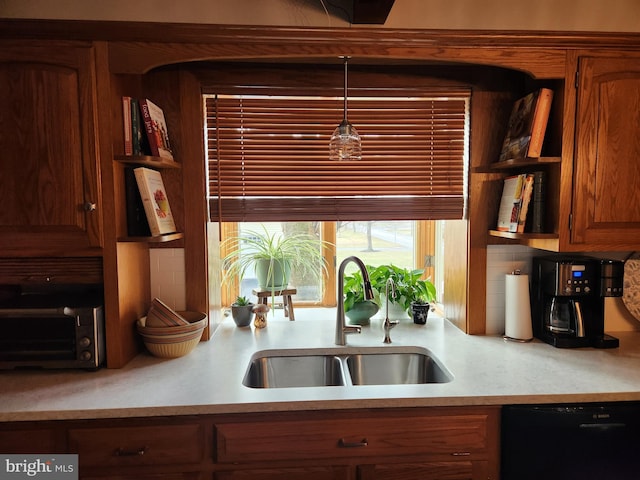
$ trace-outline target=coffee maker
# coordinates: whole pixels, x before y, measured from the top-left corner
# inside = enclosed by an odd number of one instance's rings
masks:
[[[624,262],[615,260],[605,260],[588,257],[574,256],[544,256],[533,258],[531,286],[531,302],[533,329],[534,336],[556,347],[563,348],[591,347],[600,348],[614,348],[619,346],[619,340],[604,333],[604,299],[609,296],[622,296]]]

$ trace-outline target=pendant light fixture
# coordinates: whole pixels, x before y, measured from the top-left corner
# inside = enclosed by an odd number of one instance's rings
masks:
[[[330,159],[338,161],[361,160],[361,139],[355,128],[347,119],[347,81],[348,59],[351,57],[343,56],[344,64],[344,116],[342,121],[334,131],[330,143]]]

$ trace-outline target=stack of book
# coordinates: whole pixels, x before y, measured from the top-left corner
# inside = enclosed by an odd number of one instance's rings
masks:
[[[504,185],[498,214],[497,231],[519,233],[529,232],[534,233],[544,233],[545,227],[544,223],[545,213],[545,192],[546,188],[545,173],[541,171],[526,173],[510,176],[504,179]]]
[[[139,100],[128,96],[123,96],[124,140],[125,155],[149,155],[174,160],[164,114],[161,108],[148,99]]]

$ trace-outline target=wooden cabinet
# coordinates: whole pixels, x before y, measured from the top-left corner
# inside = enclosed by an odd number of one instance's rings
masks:
[[[594,250],[637,250],[640,242],[640,57],[621,52],[621,55],[595,56],[584,56],[578,59],[577,112],[572,209],[571,244],[587,246]]]
[[[81,479],[130,479],[193,480],[204,478],[202,472],[208,468],[202,464],[210,464],[210,457],[205,456],[206,444],[206,425],[197,419],[184,419],[179,418],[142,419],[86,422],[78,424],[71,423],[67,431],[67,447],[69,452],[78,454]]]
[[[249,478],[251,472],[262,471],[256,478],[272,478],[284,468],[308,469],[313,478],[343,478],[343,472],[349,472],[346,478],[461,479],[498,478],[498,408],[434,408],[430,409],[405,409],[372,411],[314,412],[283,414],[247,418],[229,422],[216,422],[217,461],[219,468],[230,470],[218,473],[219,478]],[[316,470],[323,465],[324,470]]]
[[[64,447],[60,441],[60,436],[56,429],[44,427],[35,423],[29,422],[25,424],[0,425],[0,451],[3,454],[32,454],[55,453],[65,453]]]
[[[52,256],[85,255],[103,244],[98,159],[96,152],[97,136],[95,125],[95,62],[93,49],[89,45],[80,46],[65,44],[32,45],[28,42],[14,43],[5,42],[0,45],[0,131],[0,150],[3,154],[0,166],[0,250],[6,256]]]
[[[497,480],[499,472],[499,423],[500,407],[430,407],[426,408],[373,409],[253,413],[242,414],[7,423],[0,425],[0,451],[7,453],[78,453],[80,479],[142,480],[274,480],[284,478],[291,480],[363,480],[374,479],[435,480]]]

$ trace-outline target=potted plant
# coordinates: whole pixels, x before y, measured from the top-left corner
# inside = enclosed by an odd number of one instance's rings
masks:
[[[344,284],[344,302],[345,314],[348,318],[350,324],[367,325],[370,323],[370,318],[378,312],[379,306],[374,300],[365,300],[364,295],[362,273],[357,269],[353,274],[345,275],[343,280]],[[367,266],[367,270],[370,272],[372,267]]]
[[[248,271],[255,270],[259,288],[273,292],[282,290],[287,288],[292,270],[309,278],[320,281],[326,270],[326,260],[323,250],[328,243],[312,235],[304,233],[298,233],[287,235],[276,233],[270,233],[264,226],[262,231],[248,231],[239,236],[231,237],[223,242],[222,247],[227,253],[223,258],[222,265],[224,272],[222,281],[227,282],[242,279]]]
[[[238,327],[242,327],[250,325],[253,315],[253,311],[254,305],[247,297],[243,296],[238,296],[231,306],[232,317],[234,321]]]
[[[436,292],[435,285],[428,279],[423,279],[424,270],[420,269],[408,269],[390,264],[378,266],[370,272],[370,277],[372,285],[382,300],[381,303],[386,301],[391,306],[396,306],[409,316],[412,316],[412,303],[415,302],[428,305],[434,303],[436,298]],[[389,298],[385,298],[386,281],[390,278],[392,279],[395,285],[395,297],[390,290],[389,294]]]

